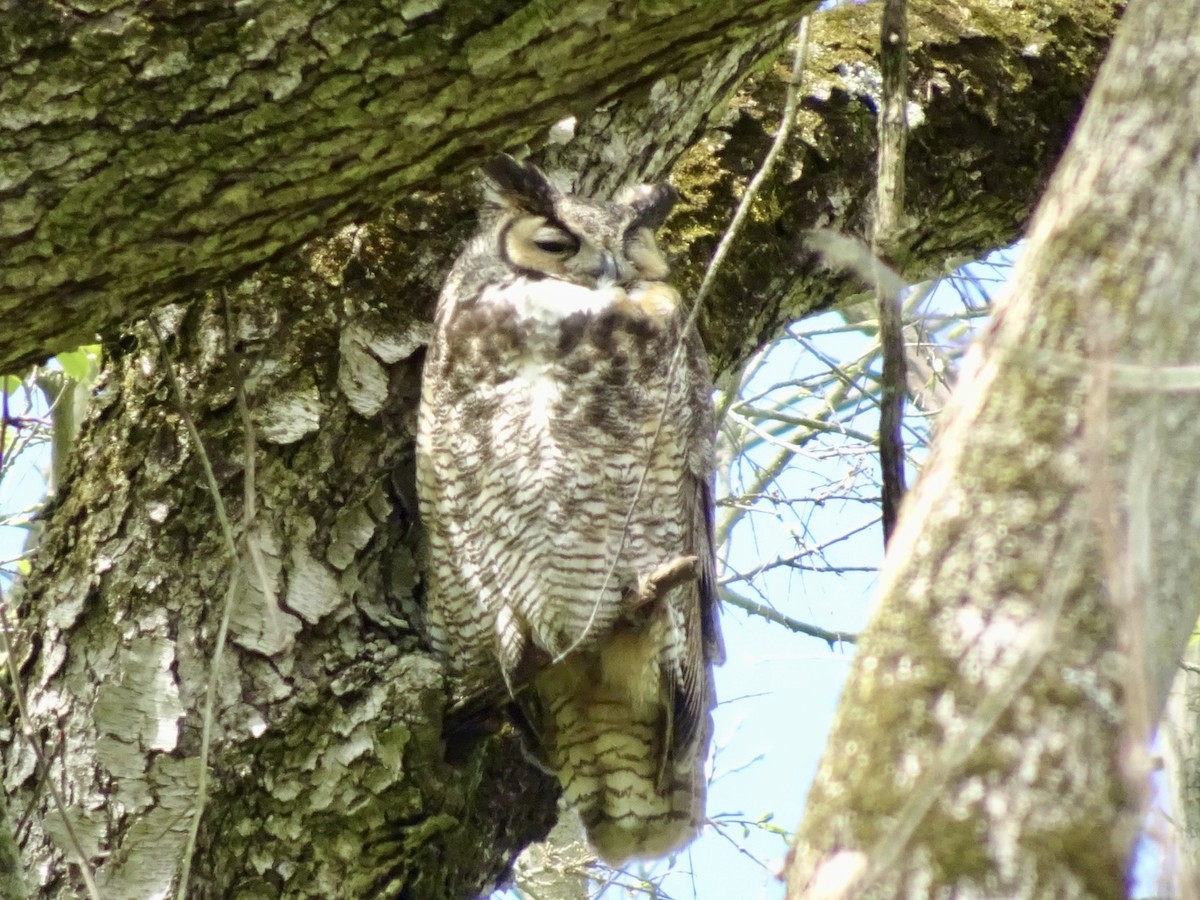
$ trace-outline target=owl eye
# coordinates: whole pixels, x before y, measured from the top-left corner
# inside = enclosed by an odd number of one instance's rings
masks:
[[[535,232],[531,242],[541,251],[555,256],[564,257],[574,254],[579,248],[579,240],[572,235],[557,228],[544,227]]]

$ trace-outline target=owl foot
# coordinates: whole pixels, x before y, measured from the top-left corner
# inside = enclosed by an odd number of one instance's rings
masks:
[[[700,575],[699,559],[695,555],[676,558],[661,565],[652,572],[641,577],[638,592],[626,591],[623,601],[629,611],[641,609],[678,586],[697,580]]]

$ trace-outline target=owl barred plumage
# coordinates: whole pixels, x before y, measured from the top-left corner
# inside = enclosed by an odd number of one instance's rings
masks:
[[[589,200],[557,191],[536,168],[503,157],[484,169],[493,185],[480,229],[458,258],[441,293],[424,379],[418,442],[418,490],[427,536],[427,623],[434,646],[444,654],[456,698],[512,695],[537,753],[558,775],[567,802],[579,811],[592,846],[611,862],[664,854],[689,842],[704,819],[704,766],[711,734],[712,664],[722,661],[712,546],[712,387],[705,351],[676,291],[664,282],[668,269],[653,239],[678,197],[670,186],[642,186],[613,203]]]

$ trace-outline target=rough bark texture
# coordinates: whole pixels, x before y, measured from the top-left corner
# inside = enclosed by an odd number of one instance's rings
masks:
[[[802,10],[787,0],[748,0],[734,4],[689,0],[653,4],[590,0],[565,4],[463,0],[319,0],[159,3],[35,1],[16,5],[0,22],[0,291],[0,316],[14,325],[0,340],[0,370],[6,371],[50,350],[84,342],[109,319],[126,320],[150,304],[186,294],[379,207],[383,200],[434,185],[448,173],[503,145],[528,140],[560,117],[616,101],[669,75],[695,76],[702,64]],[[32,353],[15,353],[14,337],[33,328],[52,339]]]
[[[769,142],[783,88],[767,67],[721,118],[711,116],[742,74],[789,30],[788,21],[697,37],[704,16],[751,16],[787,4],[647,4],[681,30],[617,59],[597,49],[613,15],[573,27],[534,5],[428,4],[428,19],[401,15],[412,40],[391,41],[384,25],[339,28],[371,44],[337,77],[289,60],[288,25],[270,17],[204,29],[226,6],[116,8],[77,24],[36,20],[5,47],[38,67],[108,65],[151,15],[191,28],[180,52],[144,69],[163,41],[142,39],[134,77],[93,95],[46,75],[42,113],[0,135],[40,135],[45,153],[96,133],[101,149],[11,177],[0,202],[29,197],[29,227],[4,235],[3,277],[25,270],[38,277],[1,281],[0,368],[41,355],[104,325],[110,365],[20,601],[19,665],[53,769],[106,898],[155,896],[170,885],[194,795],[201,709],[223,597],[236,572],[232,641],[220,673],[212,787],[190,890],[195,897],[468,897],[503,878],[513,855],[554,821],[554,784],[526,762],[507,730],[474,746],[442,746],[442,672],[420,639],[420,590],[410,515],[412,423],[423,346],[438,284],[471,225],[470,197],[452,177],[442,193],[396,197],[400,188],[466,169],[598,98],[607,103],[579,118],[575,138],[542,154],[547,167],[576,173],[581,189],[602,191],[672,171],[690,203],[671,224],[682,286],[693,287],[738,194]],[[926,116],[910,147],[910,206],[923,225],[896,244],[913,278],[1016,238],[1068,133],[1111,24],[1112,5],[1043,4],[1015,13],[1000,1],[918,5],[912,27],[914,100]],[[867,234],[875,131],[871,102],[874,11],[851,7],[818,20],[801,137],[765,193],[703,324],[717,368],[725,371],[789,321],[858,289],[813,267],[801,242],[814,223]],[[79,896],[59,817],[39,785],[28,743],[16,739],[2,751],[10,810],[30,810],[18,835],[38,896]],[[116,327],[153,305],[238,534],[239,564],[227,559],[194,447],[164,379],[160,350],[146,327]],[[223,34],[236,43],[225,63],[235,74],[209,92],[238,98],[212,117],[172,113],[173,91],[136,92],[147,78],[199,85]],[[245,279],[186,303],[161,306],[192,286],[225,278],[354,212],[388,204],[388,214],[369,225],[349,226]],[[69,25],[107,50],[38,57]],[[535,82],[492,57],[493,48],[517,47],[548,74]],[[243,373],[256,446],[250,455],[235,386]],[[119,104],[103,119],[70,111],[88,95],[101,109],[108,93]],[[247,521],[244,479],[252,459],[257,513]],[[575,4],[587,16],[610,4]],[[297,11],[299,29],[321,17]],[[505,92],[487,83],[508,72]],[[414,101],[405,78],[424,85]],[[230,355],[225,308],[234,322]]]
[[[881,587],[882,606],[862,641],[788,870],[791,897],[1114,898],[1126,896],[1125,874],[1144,799],[1148,740],[1200,607],[1200,491],[1195,450],[1200,441],[1200,256],[1194,236],[1200,231],[1200,83],[1194,65],[1200,2],[1132,2],[1075,137],[1037,215],[1008,300],[980,353],[976,376],[961,389],[890,548]]]
[[[537,3],[439,2],[302,4],[105,4],[102,13],[41,1],[17,6],[0,21],[0,316],[0,372],[80,344],[154,306],[189,294],[420,189],[440,188],[499,149],[534,140],[563,115],[614,126],[601,152],[571,151],[572,170],[611,171],[614,180],[659,171],[698,136],[696,110],[707,110],[746,66],[747,56],[777,40],[804,7],[782,2],[631,4],[590,0],[553,15]],[[901,265],[925,270],[1009,242],[1019,233],[1058,154],[1106,40],[1118,4],[1064,0],[1019,8],[998,0],[913,4],[911,85],[924,114],[910,149],[910,203],[920,217]],[[804,143],[760,204],[749,240],[761,253],[728,276],[728,291],[760,298],[754,339],[760,339],[806,295],[813,306],[827,303],[846,287],[815,274],[797,283],[801,232],[815,223],[863,232],[874,152],[874,11],[848,6],[816,20]],[[783,87],[769,76],[738,107],[720,148],[702,147],[681,180],[697,207],[682,234],[702,239],[689,258],[702,262],[776,122]],[[720,334],[716,354],[727,362],[746,350],[735,334]]]
[[[1183,665],[1172,687],[1160,734],[1164,765],[1168,783],[1169,819],[1164,818],[1153,831],[1167,853],[1173,853],[1178,865],[1175,874],[1177,884],[1176,897],[1200,896],[1200,729],[1196,726],[1200,715],[1200,645],[1193,637],[1183,658]]]

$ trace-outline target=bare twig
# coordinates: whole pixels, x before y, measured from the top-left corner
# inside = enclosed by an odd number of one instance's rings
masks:
[[[8,604],[0,589],[0,638],[5,656],[5,663],[18,712],[21,733],[25,737],[34,753],[39,773],[39,781],[48,787],[54,805],[62,820],[69,850],[74,856],[90,900],[101,900],[91,867],[67,810],[66,802],[50,777],[49,765],[37,736],[37,730],[29,714],[27,702],[11,635],[13,626],[8,619]],[[7,426],[11,420],[8,393],[0,390],[2,407],[0,411],[0,472],[6,471],[6,461],[5,451],[7,447]]]
[[[242,521],[244,538],[264,601],[264,620],[277,628],[278,604],[271,580],[268,574],[260,540],[251,526],[257,515],[256,492],[256,459],[257,451],[256,432],[245,393],[245,376],[242,360],[235,337],[235,322],[229,302],[227,291],[222,291],[226,332],[226,353],[233,376],[239,413],[243,426],[243,512]]]
[[[67,843],[78,867],[88,896],[92,900],[102,900],[90,865],[68,811],[64,798],[50,776],[49,765],[37,736],[37,730],[30,715],[18,668],[7,611],[8,607],[2,592],[0,592],[0,637],[7,660],[6,665],[20,721],[21,731],[34,752],[41,782],[48,788],[52,801],[62,820]],[[4,425],[0,422],[0,447],[4,439]]]
[[[851,389],[857,383],[857,374],[841,373],[846,377],[838,377],[837,387],[826,399],[825,405],[813,418],[814,425],[808,425],[806,420],[792,422],[777,413],[772,415],[795,428],[789,438],[779,441],[770,438],[766,441],[779,448],[779,452],[767,463],[759,469],[752,483],[744,488],[742,493],[752,495],[764,493],[769,485],[774,482],[794,459],[796,450],[805,445],[810,437],[815,435],[817,426],[827,432],[847,433],[842,423],[836,420],[835,416],[847,402]],[[724,546],[736,525],[742,520],[749,509],[744,507],[734,507],[726,514],[721,516],[717,524],[715,543],[718,547]],[[748,404],[759,400],[762,396],[734,402],[729,409],[740,411],[747,408]],[[734,439],[736,455],[743,455],[750,443],[737,447],[738,441]],[[742,379],[741,386],[747,384],[748,376]]]
[[[824,641],[832,647],[837,643],[856,643],[858,637],[851,632],[832,631],[795,619],[779,612],[770,606],[743,596],[725,588],[718,588],[718,592],[723,602],[782,626],[796,633],[808,635]]]
[[[651,469],[655,449],[671,407],[674,382],[673,376],[681,362],[688,335],[695,326],[699,313],[725,257],[748,214],[753,201],[770,172],[789,135],[797,110],[800,84],[806,64],[809,20],[807,16],[799,22],[792,69],[780,125],[762,164],[748,184],[732,220],[717,246],[679,335],[672,358],[667,368],[669,374],[660,415],[651,439],[645,462],[622,526],[620,542],[606,573],[588,619],[576,640],[555,657],[554,662],[560,661],[577,648],[588,636],[608,585],[611,581],[627,541],[631,524]]]
[[[187,888],[199,827],[207,801],[208,783],[208,763],[211,749],[212,727],[220,667],[225,647],[237,585],[242,575],[239,557],[231,523],[208,455],[197,427],[189,412],[182,386],[175,372],[164,340],[156,324],[151,320],[150,327],[160,348],[163,367],[176,400],[180,414],[194,444],[214,506],[224,543],[231,562],[230,577],[223,604],[211,661],[203,715],[197,778],[196,801],[182,858],[177,895],[183,900],[187,894]]]
[[[881,26],[881,63],[883,87],[879,117],[879,147],[877,167],[877,200],[873,244],[874,256],[879,259],[902,228],[904,200],[904,165],[907,122],[907,49],[906,0],[885,0]],[[903,420],[906,395],[906,366],[901,308],[902,297],[875,277],[876,297],[878,305],[883,368],[880,402],[879,450],[882,475],[882,500],[884,540],[886,544],[894,531],[906,488],[904,467]]]

